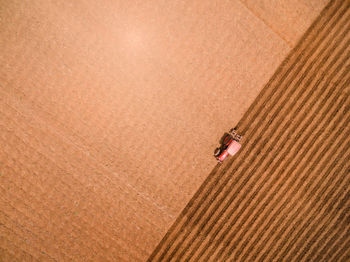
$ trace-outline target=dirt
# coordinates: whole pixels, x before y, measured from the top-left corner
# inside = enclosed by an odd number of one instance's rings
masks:
[[[123,1],[106,1],[2,1],[0,9],[0,86],[0,224],[0,256],[3,261],[145,261],[184,207],[216,164],[212,154],[222,134],[237,123],[287,54],[291,49],[288,42],[240,1]],[[314,9],[316,16],[320,9]]]
[[[335,1],[330,3],[279,68],[238,124],[238,131],[244,135],[242,150],[232,159],[221,166],[214,169],[193,197],[149,258],[149,261],[347,261],[349,249],[348,219],[349,215],[349,191],[350,179],[348,175],[349,165],[349,58],[349,23],[350,7],[349,2]]]

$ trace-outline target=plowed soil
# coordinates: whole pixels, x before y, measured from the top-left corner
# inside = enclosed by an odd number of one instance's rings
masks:
[[[215,168],[186,207],[148,260],[150,261],[349,261],[350,243],[349,227],[350,223],[350,186],[349,165],[350,125],[350,102],[349,98],[350,84],[350,1],[331,1],[297,46],[284,62],[260,94],[239,123],[238,130],[244,135],[243,150],[235,157],[223,165]]]
[[[228,0],[221,1],[205,0],[184,1],[94,0],[2,0],[0,6],[0,261],[145,261],[216,164],[212,154],[222,134],[238,122],[291,49],[290,34],[285,34],[271,15],[282,16],[269,7],[265,13],[249,7],[248,1]],[[305,1],[318,8],[304,8],[309,5],[297,4],[281,8],[285,14],[298,13],[288,29],[292,31],[293,39],[299,39],[305,29],[292,29],[302,23],[306,29],[324,6],[324,1]]]

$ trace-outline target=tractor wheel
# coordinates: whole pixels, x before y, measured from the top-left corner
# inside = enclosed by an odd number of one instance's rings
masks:
[[[217,157],[220,155],[220,150],[221,152],[220,148],[216,148],[214,152],[214,156]]]
[[[222,143],[222,144],[226,146],[230,141],[231,139],[232,141],[232,136],[228,134],[223,138]]]

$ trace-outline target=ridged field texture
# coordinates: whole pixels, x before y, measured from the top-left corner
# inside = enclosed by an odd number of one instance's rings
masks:
[[[239,120],[290,50],[287,44],[238,0],[151,1],[131,0],[73,0],[2,0],[0,7],[0,261],[145,261],[203,182],[215,164],[212,152],[221,133]]]
[[[216,166],[151,255],[148,261],[349,261],[350,242],[349,229],[350,218],[349,201],[350,196],[349,153],[350,125],[349,98],[350,2],[341,0],[330,2],[279,68],[248,110],[238,125],[238,130],[244,135],[242,151],[221,166]]]

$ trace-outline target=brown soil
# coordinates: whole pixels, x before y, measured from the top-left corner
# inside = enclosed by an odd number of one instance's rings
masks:
[[[241,1],[164,1],[43,1],[1,0],[0,14],[0,261],[145,261],[216,163],[212,155],[220,136],[238,121],[291,48],[271,26],[259,18]],[[302,15],[298,18],[308,24],[312,21]],[[303,5],[295,5],[293,9],[300,9]],[[317,16],[319,8],[312,13]]]
[[[257,16],[277,34],[283,39],[292,47],[294,47],[313,21],[314,21],[324,7],[329,1],[327,0],[311,0],[307,1],[303,0],[287,0],[289,1],[281,0],[242,0],[249,10]]]
[[[347,261],[350,248],[349,226],[350,182],[349,171],[350,115],[349,108],[350,74],[349,69],[350,55],[350,1],[332,1],[327,7],[277,71],[238,124],[238,129],[244,136],[243,150],[235,157],[223,165],[214,169],[191,200],[150,257],[148,261]]]

